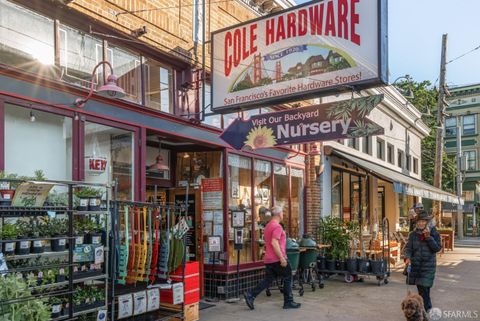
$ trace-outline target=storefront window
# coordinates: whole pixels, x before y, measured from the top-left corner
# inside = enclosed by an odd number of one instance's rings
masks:
[[[192,184],[196,184],[200,185],[203,178],[217,178],[222,177],[222,152],[183,152],[181,153],[177,153],[176,180],[177,178],[176,186],[179,186],[179,181],[188,181]]]
[[[172,70],[161,64],[151,59],[147,59],[145,65],[145,78],[146,91],[145,95],[146,101],[146,106],[168,113],[173,113],[172,96]]]
[[[90,89],[92,77],[92,72],[97,64],[103,60],[103,50],[102,41],[82,32],[61,24],[59,31],[60,31],[60,55],[61,79],[67,82]],[[97,69],[97,76],[94,80],[94,86],[98,85],[100,81],[103,82],[102,75],[103,66]]]
[[[54,25],[53,20],[44,17],[24,8],[4,0],[0,0],[0,63],[13,66],[35,73],[39,73],[45,76],[53,76],[54,52]]]
[[[57,180],[72,180],[72,119],[54,114],[28,109],[13,105],[5,104],[5,172],[17,174],[21,176],[34,176],[35,170],[42,170],[48,179]]]
[[[112,65],[115,75],[118,79],[117,84],[125,90],[126,95],[124,99],[132,101],[137,103],[141,103],[141,74],[140,69],[141,65],[139,56],[126,51],[117,47],[110,46],[107,52],[107,59]]]
[[[289,176],[289,172],[287,167],[279,164],[274,164],[274,180],[275,184],[274,197],[274,205],[283,208],[284,218],[283,222],[285,229],[285,231],[289,232]]]
[[[244,241],[243,248],[240,252],[240,263],[247,263],[252,262],[252,204],[251,177],[252,171],[250,158],[243,157],[236,155],[228,155],[229,180],[229,210],[243,210],[246,212],[245,217],[245,226],[243,230]],[[237,252],[234,248],[234,231],[231,225],[231,215],[230,213],[228,221],[230,225],[229,232],[229,258],[230,264],[236,264],[237,260],[236,255]]]
[[[133,156],[133,140],[134,136],[132,132],[99,124],[86,122],[85,125],[85,147],[84,151],[85,157],[85,181],[91,183],[108,183],[114,180],[117,180],[117,198],[123,200],[131,200],[133,197],[133,186],[134,181],[133,168],[134,159]],[[100,164],[103,166],[96,166]]]
[[[350,221],[352,211],[351,207],[350,186],[350,174],[343,171],[342,176],[343,174],[342,183],[342,193],[343,209],[343,213],[342,211],[343,216],[341,218],[346,221]]]
[[[266,211],[271,208],[272,194],[271,195],[272,187],[272,172],[271,163],[269,162],[259,160],[255,160],[255,172],[254,170],[255,183],[254,196],[255,204],[254,208],[255,218],[256,253],[256,260],[262,260],[265,252],[265,245],[263,235],[264,228],[269,219],[265,215]]]
[[[340,171],[332,170],[332,184],[331,191],[332,189],[332,194],[331,201],[332,199],[331,210],[332,211],[331,215],[335,217],[341,217],[342,202],[341,201],[342,186],[341,181],[341,175]]]
[[[291,213],[290,224],[291,222],[290,233],[291,237],[295,238],[299,238],[303,233],[303,196],[304,188],[303,190],[304,180],[304,171],[300,169],[296,169],[292,168],[291,171]]]

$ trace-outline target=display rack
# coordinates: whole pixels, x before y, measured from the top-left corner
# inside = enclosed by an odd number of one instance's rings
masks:
[[[171,232],[173,226],[183,217],[187,216],[187,206],[170,205],[151,203],[123,201],[113,201],[111,224],[112,228],[111,247],[115,249],[111,253],[111,257],[109,305],[110,320],[116,320],[137,321],[142,320],[161,321],[176,318],[184,321],[184,300],[178,305],[166,305],[160,301],[159,309],[125,317],[119,318],[120,297],[132,295],[151,289],[166,287],[170,284],[169,272],[165,270],[161,256],[168,252],[161,240],[161,234]],[[182,284],[184,281],[186,258],[186,233],[182,238],[183,253],[180,267]],[[145,245],[148,249],[145,260],[145,251],[141,252]],[[147,213],[147,221],[143,213]],[[141,267],[137,262],[142,262]],[[185,204],[189,204],[187,198]]]
[[[108,249],[106,242],[109,232],[109,196],[111,192],[110,186],[105,184],[91,184],[83,182],[46,180],[40,182],[6,179],[0,179],[1,182],[13,183],[17,185],[24,183],[43,183],[52,185],[56,188],[66,191],[66,204],[59,206],[21,207],[3,204],[0,208],[1,228],[8,222],[16,225],[22,220],[43,220],[57,218],[62,220],[66,219],[67,229],[66,235],[51,237],[24,237],[12,240],[0,239],[0,246],[4,243],[21,242],[16,244],[39,244],[50,241],[50,248],[46,247],[42,253],[29,253],[33,248],[21,247],[26,253],[6,255],[4,259],[8,269],[0,272],[5,275],[13,274],[24,279],[29,278],[28,290],[32,295],[0,302],[0,316],[3,314],[7,305],[26,302],[30,300],[47,299],[51,303],[54,297],[58,299],[52,312],[51,320],[74,320],[80,316],[107,310],[108,278],[107,268],[108,264]],[[79,211],[74,204],[74,192],[87,187],[97,189],[105,195],[101,205],[95,207],[95,211]],[[79,238],[75,233],[74,227],[78,221],[96,222],[97,232],[101,231],[101,235],[98,239],[92,238],[93,230]],[[49,275],[54,275],[47,283],[43,282],[46,277],[42,272],[46,270]],[[86,236],[99,242],[95,244],[84,242]],[[91,297],[86,294],[84,299],[79,298],[79,293],[86,293],[89,289]],[[53,241],[58,241],[64,248],[54,248]],[[80,255],[81,251],[87,253],[93,249],[92,255]],[[58,261],[52,264],[44,264],[53,258]],[[32,278],[42,284],[31,285]],[[14,263],[20,261],[26,266],[20,267]],[[55,271],[62,271],[55,275]]]

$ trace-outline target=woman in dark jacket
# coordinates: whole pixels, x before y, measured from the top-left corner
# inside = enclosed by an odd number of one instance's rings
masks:
[[[422,297],[424,301],[424,307],[427,312],[432,308],[430,296],[430,289],[433,285],[436,267],[436,253],[441,250],[441,245],[440,236],[435,227],[429,228],[428,224],[432,217],[428,215],[426,211],[421,211],[417,218],[416,229],[409,234],[405,252],[405,261],[406,265],[411,265],[410,273],[407,277],[408,284],[413,285],[417,285],[418,292]]]

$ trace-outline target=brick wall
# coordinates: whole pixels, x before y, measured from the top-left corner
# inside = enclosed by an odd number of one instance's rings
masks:
[[[143,26],[147,27],[147,33],[139,39],[165,53],[178,57],[175,52],[189,53],[193,60],[189,62],[198,66],[201,62],[201,45],[195,46],[193,40],[193,16],[194,10],[193,1],[151,0],[107,0],[103,1],[93,0],[77,0],[69,4],[70,8],[95,19],[111,27],[128,35],[134,30]],[[235,1],[218,1],[206,0],[206,41],[210,40],[210,32],[252,19],[258,16],[253,9],[248,8],[245,4]],[[210,44],[207,44],[207,66],[210,66]],[[202,0],[198,0],[200,11]]]

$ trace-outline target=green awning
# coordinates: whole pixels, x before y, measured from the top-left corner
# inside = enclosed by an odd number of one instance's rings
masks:
[[[434,200],[456,204],[459,204],[459,199],[456,195],[446,192],[427,183],[383,166],[357,157],[348,153],[336,149],[332,149],[332,154],[351,162],[362,168],[369,173],[382,179],[393,183],[395,192]],[[461,199],[462,205],[463,203],[463,199]]]

